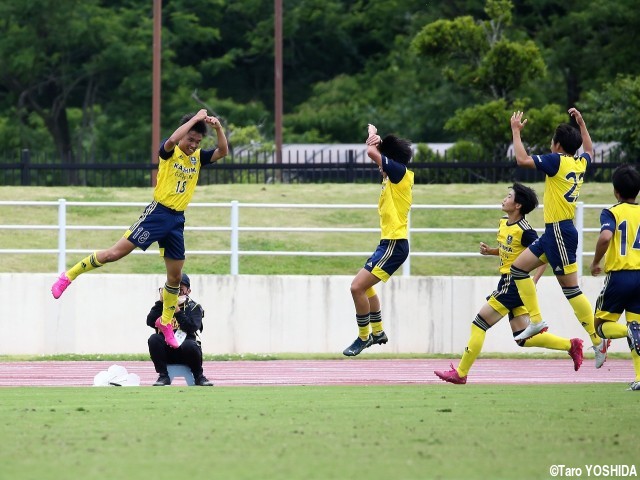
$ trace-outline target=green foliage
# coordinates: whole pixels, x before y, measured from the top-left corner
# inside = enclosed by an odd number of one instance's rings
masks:
[[[503,160],[512,139],[509,120],[514,110],[524,110],[528,120],[523,138],[527,145],[537,151],[548,149],[551,138],[558,124],[569,120],[567,114],[562,112],[558,105],[546,105],[541,108],[525,108],[527,100],[519,101],[509,106],[505,100],[501,99],[457,111],[453,117],[446,123],[445,128],[459,132],[463,138],[467,138],[482,148],[482,152],[497,161]]]
[[[443,73],[447,79],[461,86],[470,86],[476,81],[478,65],[482,57],[490,48],[483,28],[470,15],[449,20],[438,20],[428,24],[417,34],[412,43],[413,50],[420,55],[433,58],[437,63],[443,66]]]
[[[567,112],[562,110],[559,105],[549,104],[539,108],[529,108],[525,110],[525,116],[528,121],[522,136],[526,146],[534,153],[545,153],[549,151],[551,140],[557,126],[561,123],[568,123],[570,119]],[[585,117],[589,123],[591,116],[585,113]]]
[[[513,100],[516,92],[522,85],[533,78],[538,78],[546,75],[546,66],[538,48],[533,41],[518,43],[502,39],[495,43],[483,58],[477,71],[479,85],[491,91],[493,97]]]
[[[311,99],[299,107],[296,112],[287,116],[285,125],[290,129],[297,132],[310,130],[315,138],[317,132],[321,132],[325,139],[333,138],[340,142],[350,143],[366,137],[366,126],[368,122],[376,123],[376,92],[370,89],[364,89],[362,80],[355,77],[341,75],[328,82],[322,82],[315,85]],[[300,141],[305,141],[304,135],[299,135]],[[353,120],[358,118],[363,119],[359,122]]]
[[[592,135],[602,140],[620,142],[619,148],[625,152],[628,161],[638,162],[640,158],[640,130],[638,126],[640,122],[640,76],[619,75],[613,82],[607,83],[600,89],[588,92],[584,101],[584,108],[595,113],[593,122]]]
[[[480,145],[485,155],[496,160],[503,159],[511,139],[511,132],[509,126],[509,120],[512,110],[504,99],[500,99],[458,110],[445,124],[445,128],[460,133],[462,138],[466,138]]]
[[[640,62],[636,62],[636,40],[640,16],[635,0],[586,0],[579,2],[486,0],[454,0],[428,3],[418,0],[291,0],[284,3],[283,71],[285,119],[284,142],[361,142],[363,124],[373,120],[385,131],[398,133],[416,142],[469,140],[478,143],[475,133],[450,127],[459,110],[503,99],[509,104],[526,103],[528,110],[556,104],[563,110],[578,103],[605,105],[594,114],[608,116],[610,102],[585,101],[585,92],[601,93],[606,84],[612,89],[628,87],[616,81],[617,73],[633,78],[640,75]],[[90,161],[123,154],[145,160],[151,153],[151,123],[152,10],[150,2],[83,0],[24,0],[20,2],[0,2],[0,146],[4,150],[35,148],[67,155],[71,162],[87,154]],[[272,139],[274,129],[273,108],[273,1],[249,0],[241,2],[172,0],[163,4],[162,55],[162,137],[172,132],[183,113],[208,105],[229,124],[240,129],[256,127],[263,138]],[[614,137],[631,132],[633,123],[621,132],[607,121],[597,128],[587,107],[585,114],[596,129],[594,139],[620,140],[628,156],[638,156],[632,139]],[[485,155],[493,156],[504,149],[503,132],[486,140]]]
[[[447,160],[457,162],[467,162],[471,161],[476,162],[482,159],[483,150],[481,146],[473,142],[464,140],[460,140],[447,150]]]
[[[489,21],[476,20],[469,16],[459,17],[452,20],[439,20],[425,26],[413,41],[413,47],[424,56],[433,55],[442,66],[444,76],[458,85],[470,88],[477,93],[478,103],[460,108],[446,122],[443,128],[461,134],[462,139],[468,139],[480,146],[484,155],[497,160],[503,160],[511,139],[508,122],[513,106],[519,103],[517,92],[526,83],[545,74],[546,68],[540,50],[533,41],[512,41],[507,38],[505,30],[512,22],[512,3],[508,0],[488,0],[486,6]]]
[[[421,163],[433,161],[439,161],[440,157],[426,144],[422,143],[418,143],[415,147],[415,152],[411,162],[417,163]]]

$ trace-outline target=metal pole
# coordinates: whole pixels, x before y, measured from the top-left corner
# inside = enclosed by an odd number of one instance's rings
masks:
[[[576,228],[578,233],[578,237],[577,262],[577,269],[578,277],[582,277],[583,267],[584,238],[583,230],[584,226],[584,202],[577,202],[576,217]]]
[[[230,242],[231,252],[231,260],[230,271],[231,275],[238,275],[239,271],[239,202],[235,200],[231,202],[231,238]]]
[[[66,271],[66,199],[59,199],[58,202],[58,272],[61,273]]]
[[[153,53],[152,76],[152,128],[151,151],[151,163],[158,165],[158,150],[160,142],[161,86],[161,36],[162,14],[162,0],[153,0]],[[151,169],[151,186],[155,186],[157,179],[157,169]]]
[[[407,277],[411,275],[411,266],[410,253],[407,258],[403,264],[403,267],[402,272],[403,276]],[[411,222],[411,212],[409,211],[408,215],[407,238],[407,239],[409,243],[409,249],[411,244],[410,240]]]
[[[274,5],[275,15],[274,24],[275,34],[274,38],[275,54],[274,74],[275,94],[275,101],[274,105],[275,113],[275,144],[276,162],[279,166],[282,162],[282,126],[283,104],[283,58],[282,43],[283,39],[282,30],[282,0],[274,0]],[[282,180],[282,170],[278,169],[277,179]]]
[[[21,186],[30,186],[30,149],[23,149],[21,155]]]

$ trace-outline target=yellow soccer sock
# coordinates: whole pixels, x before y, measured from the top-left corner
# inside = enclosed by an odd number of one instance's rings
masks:
[[[381,315],[381,311],[376,312],[370,312],[370,323],[373,335],[380,335],[383,331],[383,327]]]
[[[370,314],[356,314],[356,318],[358,326],[359,336],[363,340],[367,340],[369,336],[370,332]]]
[[[631,351],[631,356],[633,363],[635,374],[635,380],[633,380],[637,382],[640,381],[640,357],[637,352],[633,348]]]
[[[529,313],[531,323],[537,323],[542,320],[538,300],[535,284],[530,276],[527,275],[526,278],[519,278],[515,279],[515,283],[523,303]]]
[[[547,332],[543,332],[526,339],[523,346],[526,347],[539,347],[556,350],[570,351],[571,346],[571,342],[569,339],[557,336]]]
[[[163,294],[163,305],[162,318],[161,322],[164,326],[171,323],[175,313],[175,309],[178,301],[178,297],[180,289],[179,285],[174,287],[169,285],[165,283]]]
[[[613,321],[604,321],[600,326],[600,330],[604,335],[608,339],[627,338],[627,326]]]
[[[581,324],[584,329],[588,334],[594,346],[598,346],[602,340],[595,331],[594,322],[594,316],[592,307],[586,296],[580,291],[579,287],[563,287],[563,292],[573,308],[575,316]]]
[[[76,264],[70,269],[66,273],[67,277],[72,281],[76,279],[79,275],[103,266],[104,265],[97,260],[97,252],[94,252]]]
[[[486,330],[484,326],[488,327],[482,318],[478,315],[471,326],[471,336],[456,370],[460,377],[466,377],[469,371],[482,349],[486,335]],[[481,321],[477,322],[479,318]]]

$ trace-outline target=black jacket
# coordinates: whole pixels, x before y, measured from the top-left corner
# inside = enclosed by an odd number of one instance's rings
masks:
[[[187,334],[187,338],[196,339],[196,332],[203,330],[202,318],[204,317],[204,311],[200,304],[187,297],[186,302],[181,306],[180,311],[174,315],[173,327],[175,331],[178,327]],[[151,309],[147,317],[147,325],[155,329],[155,322],[162,315],[163,301],[157,300]]]

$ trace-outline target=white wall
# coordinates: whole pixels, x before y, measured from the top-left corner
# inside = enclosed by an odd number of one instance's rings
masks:
[[[215,354],[304,352],[321,353],[339,353],[356,338],[357,330],[349,288],[351,276],[255,276],[201,275],[191,274],[192,296],[205,307],[203,352]],[[164,275],[126,275],[89,273],[78,278],[58,301],[51,298],[50,287],[56,276],[52,274],[0,274],[0,298],[5,308],[0,320],[0,354],[113,353],[147,353],[146,339],[152,331],[145,323],[147,315],[156,298],[158,289],[164,282]],[[376,287],[382,301],[384,326],[390,340],[386,346],[376,346],[364,352],[461,353],[466,345],[471,323],[480,307],[497,284],[497,277],[398,277]],[[553,277],[542,277],[538,288],[543,316],[550,326],[550,332],[563,336],[583,338],[586,348],[590,343]],[[512,339],[507,319],[503,320],[489,331],[484,347],[485,352],[521,352]],[[584,277],[580,286],[594,305],[603,282],[602,278]],[[613,341],[612,351],[629,352],[625,339]]]

